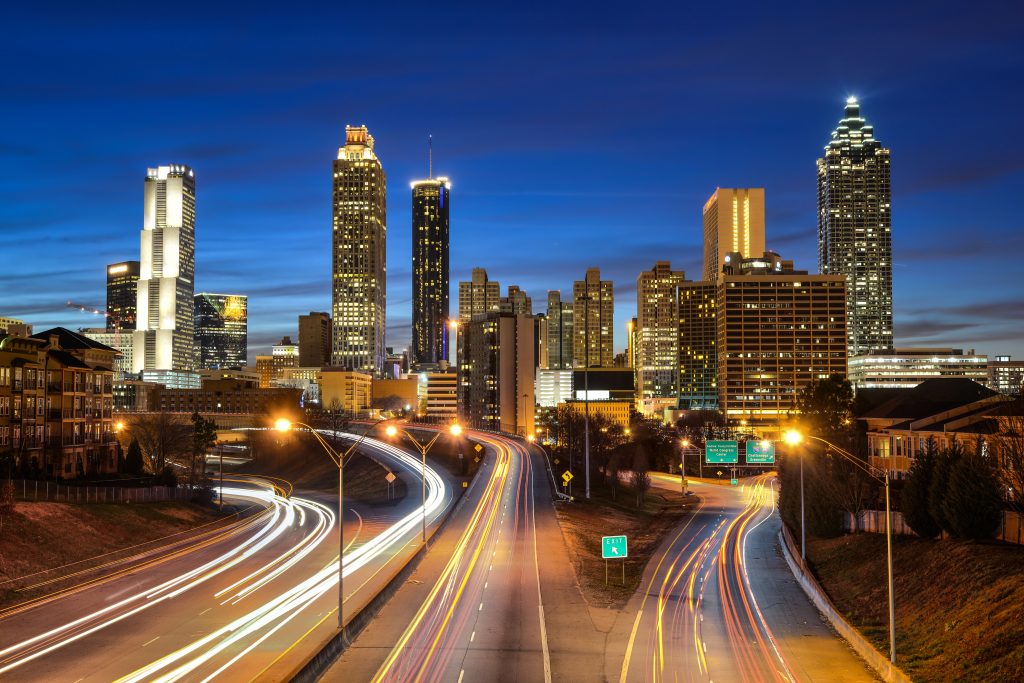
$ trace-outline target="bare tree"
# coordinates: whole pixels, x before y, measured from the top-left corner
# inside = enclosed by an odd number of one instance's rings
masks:
[[[990,440],[998,455],[998,467],[1000,478],[1004,486],[1009,489],[1013,504],[1019,507],[1024,506],[1024,398],[1018,398],[1002,407],[996,418],[999,426],[997,432],[991,436]]]
[[[142,450],[155,474],[162,472],[169,460],[187,454],[191,447],[191,431],[189,425],[182,422],[170,413],[158,412],[135,415],[130,422],[128,427],[132,436],[137,439]]]
[[[636,448],[631,478],[631,481],[636,497],[638,509],[642,507],[645,495],[651,486],[651,481],[649,473],[648,455],[644,446],[641,444]]]

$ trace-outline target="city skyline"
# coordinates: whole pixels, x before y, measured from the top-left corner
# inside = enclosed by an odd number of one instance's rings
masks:
[[[550,113],[524,118],[528,104],[507,114],[487,116],[490,90],[473,68],[463,78],[481,92],[453,93],[453,102],[428,113],[393,114],[390,103],[414,97],[424,70],[399,68],[403,51],[396,49],[360,100],[331,94],[348,72],[327,69],[294,86],[283,78],[313,58],[313,49],[298,50],[263,84],[245,67],[236,90],[257,113],[231,131],[237,107],[205,87],[218,72],[202,75],[194,58],[176,68],[169,86],[199,113],[188,125],[170,125],[162,112],[150,124],[129,126],[117,111],[97,122],[91,95],[49,73],[56,66],[44,58],[25,74],[4,76],[18,100],[4,116],[20,136],[2,141],[3,162],[10,172],[1,313],[45,326],[92,327],[99,321],[63,308],[70,295],[101,306],[105,265],[137,257],[139,178],[152,163],[182,163],[194,168],[202,188],[197,204],[196,291],[236,291],[250,295],[250,356],[286,334],[296,335],[295,316],[310,310],[328,310],[330,191],[324,184],[325,166],[348,122],[371,128],[392,180],[387,221],[396,227],[410,224],[407,182],[422,174],[422,138],[431,132],[445,162],[438,171],[455,178],[459,201],[452,215],[452,284],[469,279],[471,267],[484,266],[496,281],[517,283],[538,302],[549,288],[566,291],[585,268],[596,265],[616,285],[616,351],[625,347],[625,322],[635,314],[635,275],[662,257],[688,273],[701,272],[701,205],[716,187],[766,187],[767,247],[792,257],[797,268],[816,270],[815,162],[849,95],[856,95],[892,153],[895,340],[898,345],[970,346],[984,353],[1024,355],[1014,324],[1024,292],[1018,278],[987,265],[1001,250],[1021,245],[1019,220],[1004,197],[1020,184],[1015,140],[1005,141],[991,132],[1009,126],[1021,95],[999,86],[1001,73],[1022,58],[1008,31],[963,17],[957,62],[936,76],[942,58],[916,59],[890,46],[855,63],[826,59],[802,77],[776,78],[700,113],[685,111],[690,98],[720,91],[698,74],[713,62],[692,64],[672,75],[671,29],[652,31],[646,46],[633,37],[601,57],[595,45],[610,29],[589,25],[570,38],[572,46],[595,59],[594,66],[572,63],[565,76],[551,73],[530,92],[529,102],[565,91]],[[401,348],[409,344],[411,246],[401,226],[389,236],[387,345]],[[627,85],[635,104],[595,113],[588,108],[606,100],[604,78],[620,83],[612,58],[626,53],[653,64],[648,84]],[[920,23],[908,8],[891,15],[885,31],[910,35],[917,46],[934,46],[946,40],[938,24]],[[44,105],[52,95],[32,90],[28,77],[53,83],[76,118],[45,137],[39,133],[54,120]],[[612,164],[599,163],[621,128],[612,122],[630,110],[628,133],[644,155]],[[783,47],[768,63],[749,67],[765,76],[799,59],[796,49]],[[132,85],[143,76],[108,64],[93,78]],[[784,26],[787,14],[755,17],[728,31]],[[88,235],[91,249],[66,266],[66,244],[77,235]],[[43,231],[56,258],[46,264],[30,255]],[[513,78],[519,69],[487,52],[480,61]],[[88,55],[93,48],[70,40],[58,53]],[[252,197],[253,185],[274,181],[279,194]],[[142,104],[156,95],[128,87],[124,98]],[[18,280],[40,274],[44,285],[25,292]],[[53,182],[73,188],[52,202],[48,190]],[[738,68],[735,59],[719,54],[718,72]],[[978,89],[990,94],[985,107],[965,95]],[[85,125],[98,129],[91,142],[76,141]],[[60,167],[69,149],[77,155],[73,170]],[[89,179],[78,184],[60,180],[85,170]],[[951,118],[958,122],[958,136],[942,136]],[[535,29],[521,41],[546,39],[545,29]],[[503,234],[516,235],[499,251],[492,247]],[[242,137],[262,140],[258,146],[241,145]],[[26,49],[21,35],[7,49]],[[804,35],[809,50],[823,39]],[[384,36],[395,46],[397,26]],[[472,126],[459,108],[472,109]],[[567,20],[561,8],[552,22]],[[235,232],[251,227],[242,241]],[[288,96],[274,104],[279,89]]]

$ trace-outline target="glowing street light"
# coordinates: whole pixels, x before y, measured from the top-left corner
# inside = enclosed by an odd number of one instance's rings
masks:
[[[422,460],[422,508],[423,512],[422,523],[422,539],[425,546],[426,542],[426,519],[427,515],[426,506],[426,457],[427,453],[441,435],[442,431],[437,431],[431,440],[424,443],[419,441],[411,434],[407,430],[399,428],[393,425],[389,425],[385,431],[388,437],[393,438],[400,432],[414,444],[420,452]],[[448,430],[451,435],[456,437],[462,434],[462,427],[457,422],[450,425]]]

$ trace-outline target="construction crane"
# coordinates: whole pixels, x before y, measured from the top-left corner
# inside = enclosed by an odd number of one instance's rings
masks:
[[[127,316],[123,318],[117,314],[109,312],[100,308],[86,305],[78,303],[68,300],[65,307],[77,309],[83,312],[95,315],[103,316],[114,327],[114,344],[116,348],[120,349],[120,333],[123,324],[130,324],[134,322],[131,316]]]

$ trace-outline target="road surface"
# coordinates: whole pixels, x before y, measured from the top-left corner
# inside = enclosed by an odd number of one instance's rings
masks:
[[[331,494],[283,496],[270,488],[225,482],[225,499],[258,501],[272,509],[262,522],[230,538],[17,613],[0,622],[0,679],[27,681],[108,681],[249,679],[283,680],[336,626],[337,550],[336,498]],[[392,574],[418,548],[422,509],[418,496],[408,496],[393,506],[346,507],[346,608],[349,615],[373,596]],[[378,459],[389,462],[411,491],[420,490],[420,459],[384,442],[367,439],[363,445]],[[433,526],[453,502],[451,484],[428,467],[428,518]]]
[[[825,681],[832,682],[876,680],[863,661],[830,629],[795,581],[778,550],[776,538],[780,522],[775,508],[776,494],[771,475],[742,480],[738,487],[696,482],[691,487],[703,500],[692,516],[667,539],[647,567],[642,585],[616,629],[627,643],[618,677],[619,681]],[[679,488],[679,476],[652,473],[653,485]],[[626,637],[626,622],[632,622]]]

